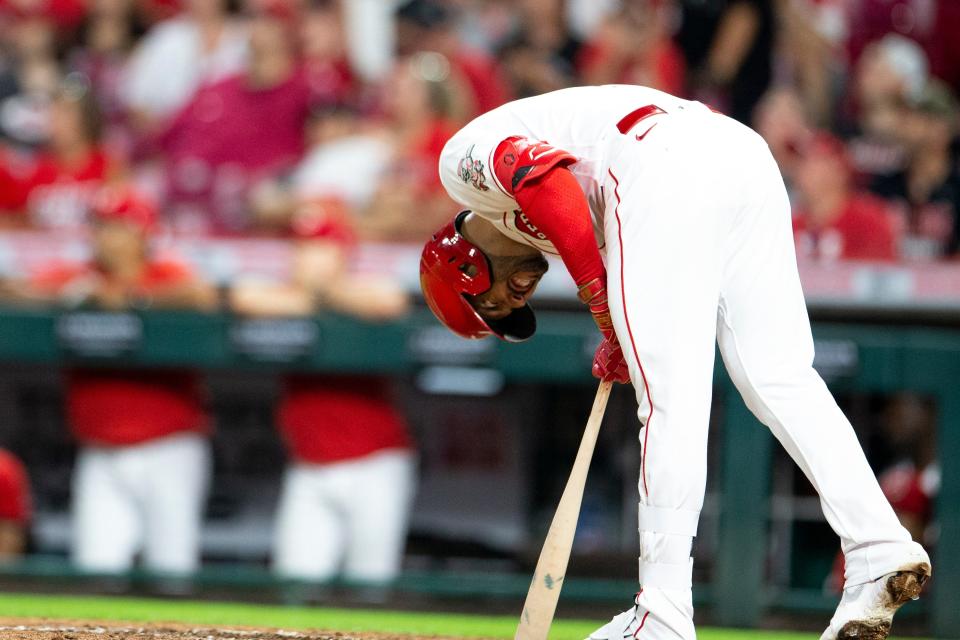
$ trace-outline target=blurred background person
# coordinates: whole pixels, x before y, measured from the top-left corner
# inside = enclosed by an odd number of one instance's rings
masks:
[[[841,106],[845,120],[840,123],[847,131],[852,160],[858,173],[868,178],[902,169],[905,157],[900,130],[904,105],[917,99],[929,80],[929,62],[923,50],[916,42],[901,36],[891,34],[867,46],[860,58],[852,81],[853,89],[847,102]]]
[[[29,535],[29,527],[31,516],[31,494],[28,475],[22,462],[12,453],[5,449],[0,449],[0,564],[11,563],[21,558],[26,551]]]
[[[75,465],[72,493],[72,559],[79,570],[100,574],[115,574],[130,570],[139,553],[146,569],[172,576],[187,575],[198,566],[199,534],[210,469],[208,427],[199,378],[194,372],[175,370],[117,370],[76,367],[66,372],[65,386],[67,423],[80,448]],[[92,260],[80,264],[58,263],[43,269],[28,281],[8,286],[8,296],[22,302],[42,302],[74,307],[81,305],[112,311],[159,309],[213,310],[217,300],[213,289],[198,279],[183,265],[152,256],[149,235],[157,220],[154,207],[130,190],[118,187],[101,192],[92,206]]]
[[[805,145],[795,173],[798,201],[793,223],[798,259],[812,259],[828,262],[840,260],[868,260],[893,261],[896,256],[896,243],[888,212],[884,203],[877,198],[858,191],[853,182],[853,175],[845,148],[840,140],[827,134],[818,134]]]
[[[24,160],[17,170],[8,212],[18,214],[7,218],[8,225],[63,232],[78,232],[87,223],[86,215],[94,195],[107,181],[119,174],[120,166],[102,142],[103,121],[97,100],[85,76],[71,75],[60,86],[48,109],[46,143],[32,159]]]
[[[689,75],[687,90],[689,97],[699,99],[744,123],[748,123],[756,103],[766,90],[772,78],[772,59],[776,25],[773,0],[718,0],[706,2],[699,0],[677,0],[682,23],[675,39],[684,54]]]
[[[181,13],[155,25],[136,46],[123,75],[121,94],[136,129],[145,132],[154,131],[183,107],[200,87],[216,82],[241,71],[247,54],[247,35],[243,23],[235,19],[228,10],[227,0],[185,0]]]
[[[288,175],[258,183],[251,193],[250,205],[259,229],[288,237],[296,212],[309,203],[324,209],[325,215],[337,217],[352,238],[357,220],[372,214],[372,203],[382,181],[394,163],[395,150],[390,132],[365,120],[358,106],[350,101],[319,106],[312,109],[306,128],[307,153]]]
[[[201,88],[159,137],[157,147],[164,164],[167,221],[176,232],[191,234],[237,234],[250,231],[255,224],[247,204],[251,186],[269,177],[280,175],[296,164],[304,152],[304,129],[311,105],[311,89],[300,61],[296,26],[298,17],[290,6],[274,3],[257,9],[250,22],[249,54],[241,72]]]
[[[360,238],[375,241],[414,241],[430,233],[430,227],[449,216],[449,202],[442,188],[436,168],[444,144],[462,123],[467,112],[467,92],[452,74],[449,60],[437,52],[422,52],[400,60],[385,93],[383,126],[389,134],[392,148],[390,168],[378,185],[376,193],[365,214],[356,218],[357,231]]]
[[[340,3],[335,0],[309,0],[303,10],[300,28],[300,37],[304,68],[314,104],[323,105],[357,101],[367,93],[350,64],[343,26],[343,10]]]
[[[277,516],[273,552],[273,569],[281,578],[308,581],[325,581],[338,577],[361,583],[386,584],[397,576],[400,569],[414,487],[415,459],[406,423],[395,406],[388,380],[377,376],[297,374],[285,376],[276,417],[291,462],[285,475]],[[406,293],[394,282],[360,277],[351,273],[348,265],[352,235],[344,206],[332,207],[315,198],[300,199],[289,225],[296,239],[291,282],[274,284],[236,282],[231,291],[231,309],[246,316],[308,316],[328,309],[372,321],[394,320],[406,313],[409,303]]]
[[[134,46],[145,30],[147,24],[137,11],[133,0],[95,0],[90,3],[87,15],[80,28],[80,45],[72,49],[66,57],[65,66],[67,72],[76,72],[87,78],[103,118],[103,138],[107,146],[115,153],[119,153],[127,160],[132,153],[135,140],[130,125],[122,93],[124,73]]]
[[[780,30],[776,65],[780,68],[775,71],[779,82],[794,87],[803,104],[803,108],[820,128],[832,127],[835,115],[833,107],[839,93],[843,91],[843,83],[847,70],[847,62],[844,49],[844,40],[849,30],[847,4],[846,0],[787,0],[779,4],[779,18]]]
[[[46,111],[51,97],[55,92],[62,75],[58,55],[56,23],[47,16],[41,13],[14,11],[5,15],[0,6],[0,132],[12,143],[23,148],[30,148],[43,142],[46,136]]]
[[[956,98],[947,85],[932,79],[901,111],[897,135],[906,152],[906,163],[904,169],[873,179],[871,189],[874,193],[892,203],[902,238],[899,252],[907,260],[934,261],[948,257],[956,257],[960,249],[960,168],[954,149],[958,127],[958,111]]]
[[[801,151],[810,141],[814,132],[814,126],[797,91],[788,85],[771,88],[763,97],[758,104],[754,113],[752,126],[764,138],[779,167],[792,201],[796,198],[796,174],[802,159]]]
[[[573,85],[577,82],[578,67],[584,46],[571,32],[565,14],[565,3],[559,0],[525,0],[508,15],[506,3],[491,3],[482,8],[487,10],[486,14],[475,18],[486,21],[473,31],[479,31],[492,40],[486,44],[496,52],[511,94],[515,98],[527,97]]]
[[[624,2],[620,10],[612,14],[602,23],[586,46],[580,60],[584,84],[640,84],[678,95],[685,91],[685,66],[683,54],[672,40],[668,25],[669,17],[668,12],[657,9],[662,3],[644,0],[631,0]]]
[[[436,0],[409,0],[398,7],[396,15],[397,54],[400,59],[407,59],[419,52],[438,52],[448,61],[449,68],[446,73],[456,82],[467,88],[470,99],[464,118],[468,118],[487,111],[503,104],[512,98],[498,61],[480,49],[471,48],[463,42],[457,30],[458,7],[453,3]]]

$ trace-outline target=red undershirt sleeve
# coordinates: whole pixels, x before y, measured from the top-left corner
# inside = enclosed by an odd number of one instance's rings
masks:
[[[513,195],[526,216],[555,246],[567,269],[578,286],[599,278],[605,279],[605,271],[594,234],[592,219],[585,195],[573,175],[566,168],[556,167],[535,181],[526,184]]]
[[[526,217],[555,247],[576,284],[580,286],[598,278],[605,282],[605,271],[594,234],[592,218],[586,198],[579,184],[566,166],[577,160],[573,155],[542,142],[533,142],[520,138],[508,138],[501,143],[495,154],[495,175],[504,188],[514,197]]]

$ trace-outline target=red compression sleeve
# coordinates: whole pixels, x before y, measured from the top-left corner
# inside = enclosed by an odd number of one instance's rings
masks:
[[[585,195],[571,172],[564,167],[554,167],[535,180],[524,183],[513,195],[526,216],[547,238],[557,249],[566,267],[578,286],[599,278],[605,283],[605,271],[594,234],[591,215]]]

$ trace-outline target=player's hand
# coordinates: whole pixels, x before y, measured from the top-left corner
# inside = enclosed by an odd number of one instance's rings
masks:
[[[630,383],[629,370],[619,343],[614,334],[612,339],[605,338],[600,344],[595,354],[592,370],[593,376],[606,382]]]

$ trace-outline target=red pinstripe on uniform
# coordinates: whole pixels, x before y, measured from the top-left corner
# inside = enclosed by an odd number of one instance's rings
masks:
[[[644,625],[646,620],[650,613],[651,612],[647,611],[641,620],[640,624],[635,632],[634,633],[632,637],[637,638],[639,633],[642,629]]]
[[[647,442],[650,429],[652,416],[654,409],[654,404],[645,372],[636,346],[627,311],[625,288],[623,251],[622,228],[619,212],[619,206],[621,202],[619,194],[619,181],[609,168],[608,172],[615,184],[614,194],[617,201],[614,211],[617,223],[619,244],[620,262],[620,275],[621,299],[626,326],[632,349],[640,370],[647,399],[650,406],[649,414],[645,423],[644,438],[641,461],[641,472],[645,496],[649,496],[646,473]]]

